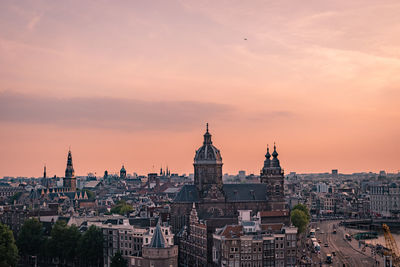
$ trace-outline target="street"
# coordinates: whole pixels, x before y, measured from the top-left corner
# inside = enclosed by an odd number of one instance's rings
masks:
[[[317,240],[320,240],[321,252],[319,253],[312,253],[312,258],[313,266],[350,266],[355,267],[360,266],[380,266],[375,263],[376,261],[372,255],[369,248],[363,252],[357,247],[358,241],[352,241],[353,246],[343,237],[347,233],[343,227],[336,227],[337,234],[333,234],[333,224],[338,225],[338,221],[325,221],[323,222],[313,223],[313,227],[321,229],[315,233]],[[331,264],[326,263],[326,254],[337,254],[331,258],[334,258]],[[326,243],[329,247],[324,247]]]

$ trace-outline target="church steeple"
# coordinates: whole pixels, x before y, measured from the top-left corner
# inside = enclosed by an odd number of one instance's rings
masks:
[[[206,125],[206,132],[204,135],[204,140],[203,144],[196,152],[194,160],[194,183],[199,191],[201,195],[211,194],[210,188],[222,189],[222,159],[220,151],[213,145],[211,139],[211,134],[209,133],[208,122]]]
[[[44,169],[43,178],[46,179],[46,165],[44,165]]]
[[[267,145],[267,152],[265,156],[266,160],[265,158],[264,164],[264,168],[269,168],[271,164],[271,159],[270,161],[271,156],[269,150],[269,145]]]
[[[274,150],[272,154],[273,158],[271,162],[271,167],[280,168],[280,163],[278,157],[277,159],[278,155],[278,154],[276,150],[276,145],[274,142]]]
[[[76,180],[73,165],[72,161],[72,157],[71,150],[69,150],[68,153],[66,170],[65,171],[65,177],[63,181],[63,187],[72,192],[76,191]]]
[[[67,162],[67,166],[65,172],[65,177],[68,178],[74,177],[74,171],[73,167],[72,158],[71,150],[69,150],[68,153]]]

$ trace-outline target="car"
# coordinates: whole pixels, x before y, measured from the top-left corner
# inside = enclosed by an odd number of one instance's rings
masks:
[[[324,234],[324,231],[321,231],[320,234]]]
[[[328,243],[326,243],[325,242],[324,247],[329,247]]]
[[[332,253],[333,256],[336,256],[336,252],[334,250]]]
[[[316,240],[319,242],[317,243],[321,243],[321,240],[320,239]]]

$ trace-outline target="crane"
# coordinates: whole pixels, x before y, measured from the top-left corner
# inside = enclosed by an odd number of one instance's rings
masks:
[[[390,251],[390,254],[388,255],[391,255],[392,259],[393,266],[400,267],[400,255],[399,250],[397,246],[396,242],[391,233],[390,230],[389,226],[387,224],[383,224],[382,227],[383,227],[385,240],[386,246]]]

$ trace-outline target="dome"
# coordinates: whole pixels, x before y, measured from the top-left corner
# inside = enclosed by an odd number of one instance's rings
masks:
[[[222,159],[219,148],[218,150],[213,144],[212,146],[211,135],[208,130],[208,123],[207,125],[207,129],[205,134],[204,135],[204,139],[203,146],[200,147],[196,152],[194,160],[195,163],[218,163],[222,164]]]
[[[121,172],[127,173],[126,172],[126,171],[124,167],[124,165],[122,165],[122,167],[120,171]]]
[[[277,159],[278,155],[278,154],[276,150],[276,146],[274,143],[274,150],[272,154],[273,158],[271,162],[271,167],[280,168],[280,163],[278,157]]]

